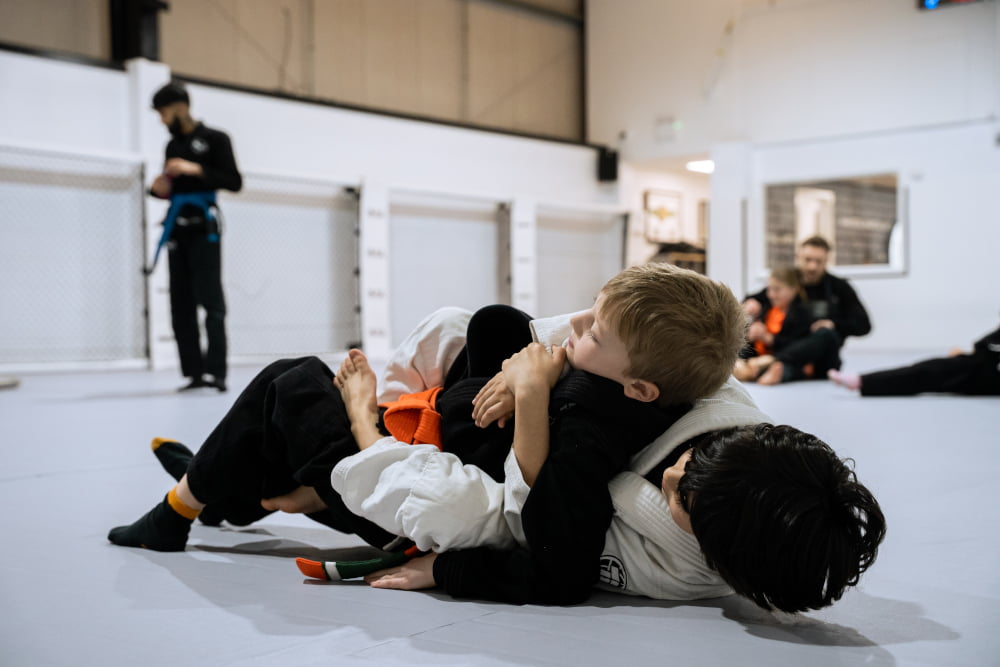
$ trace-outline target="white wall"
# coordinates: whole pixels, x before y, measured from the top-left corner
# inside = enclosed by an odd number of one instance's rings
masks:
[[[0,109],[0,138],[17,142],[42,143],[57,147],[67,147],[100,153],[130,151],[130,119],[128,78],[120,71],[45,59],[8,52],[0,52],[0,93],[4,97]]]
[[[232,137],[239,166],[245,174],[300,176],[365,188],[370,210],[361,211],[361,226],[385,225],[396,192],[514,203],[521,223],[532,223],[538,209],[570,203],[577,208],[593,207],[602,212],[618,207],[618,186],[596,182],[596,152],[593,148],[392,118],[193,84],[190,88],[193,116],[227,131]],[[0,143],[64,148],[85,153],[120,153],[145,162],[148,179],[159,170],[168,134],[148,105],[153,92],[171,77],[167,66],[140,60],[131,62],[125,73],[0,51],[0,85],[5,101],[0,107]],[[176,352],[170,335],[165,270],[156,271],[149,290],[153,364],[163,367],[175,364]],[[390,332],[388,296],[379,303],[366,299],[362,326],[366,345],[380,353],[387,351]],[[147,199],[149,243],[155,244],[165,204]],[[535,268],[519,262],[518,293],[531,302],[536,298],[524,279],[535,280]],[[385,277],[367,275],[362,280],[363,300],[367,293],[387,292],[376,286],[389,284]],[[392,260],[384,254],[378,263],[362,264],[363,270],[392,271]],[[387,249],[386,236],[369,227],[361,235]],[[223,192],[220,203],[225,210],[227,198],[240,196]],[[448,244],[447,238],[429,238],[428,243]],[[18,240],[0,236],[2,244]]]
[[[587,0],[588,137],[591,142],[614,143],[622,130],[628,133],[623,149],[629,161],[706,152],[718,142],[741,141],[767,142],[849,135],[994,118],[1000,106],[1000,6],[992,1],[928,12],[917,11],[914,0],[715,0],[694,3],[681,0]],[[672,117],[682,123],[672,137],[656,134],[657,119]]]
[[[1000,276],[995,260],[1000,200],[1000,2],[986,2],[921,13],[911,0],[721,0],[693,4],[676,0],[588,0],[588,79],[590,140],[611,142],[624,130],[623,160],[641,162],[710,152],[717,164],[712,179],[708,258],[709,274],[741,290],[758,286],[764,250],[762,189],[765,183],[895,172],[909,193],[909,270],[905,275],[852,278],[872,314],[875,328],[871,336],[851,340],[849,347],[945,349],[968,341],[996,325]],[[664,117],[681,121],[671,132],[656,124]]]
[[[996,144],[997,126],[984,124],[910,133],[906,132],[854,139],[751,148],[748,196],[748,226],[750,239],[764,237],[764,184],[851,174],[897,172],[900,186],[908,193],[901,214],[909,233],[907,270],[904,275],[871,276],[859,275],[851,279],[873,317],[873,334],[850,341],[851,346],[878,348],[942,348],[965,344],[996,325],[1000,302],[1000,266],[996,259],[1000,241],[1000,152]],[[749,244],[748,271],[749,289],[761,286],[766,272],[761,245]]]

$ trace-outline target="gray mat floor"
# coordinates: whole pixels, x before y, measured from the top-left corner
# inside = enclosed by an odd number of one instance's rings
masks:
[[[178,395],[176,373],[143,371],[22,376],[19,388],[0,390],[0,535],[4,535],[0,559],[0,664],[7,666],[78,665],[580,665],[637,664],[740,665],[1000,665],[1000,507],[995,492],[1000,465],[1000,400],[945,397],[862,399],[823,381],[751,389],[760,406],[776,420],[813,432],[856,461],[857,473],[882,502],[890,528],[878,561],[856,588],[832,608],[793,619],[775,619],[736,597],[692,603],[666,603],[602,593],[575,607],[512,606],[454,599],[437,592],[375,591],[358,582],[333,584],[304,580],[291,557],[332,555],[361,543],[299,517],[275,516],[248,528],[195,527],[186,552],[168,554],[112,546],[105,540],[109,527],[133,521],[161,498],[171,484],[148,448],[152,436],[170,436],[196,447],[257,369],[235,368],[229,394]],[[920,358],[912,353],[856,353],[847,357],[851,370],[872,369]]]

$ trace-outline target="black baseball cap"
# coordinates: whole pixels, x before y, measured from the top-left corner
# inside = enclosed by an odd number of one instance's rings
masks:
[[[171,82],[158,90],[154,95],[152,101],[152,108],[157,110],[177,102],[190,103],[188,93],[183,85],[175,82]]]

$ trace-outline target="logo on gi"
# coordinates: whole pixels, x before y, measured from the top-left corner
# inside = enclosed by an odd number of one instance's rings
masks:
[[[191,142],[190,146],[193,152],[197,154],[202,154],[206,152],[209,148],[208,144],[205,140],[200,137],[195,137]]]
[[[627,572],[623,562],[618,558],[609,554],[604,554],[600,560],[600,581],[605,584],[618,588],[623,589],[627,588]]]

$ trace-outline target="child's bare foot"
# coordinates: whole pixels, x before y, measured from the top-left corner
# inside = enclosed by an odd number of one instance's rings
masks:
[[[348,412],[353,421],[355,417],[366,417],[372,414],[377,415],[377,406],[376,391],[377,379],[375,374],[368,363],[366,356],[360,350],[351,349],[333,380],[340,392]]]
[[[775,356],[768,354],[755,357],[751,357],[748,361],[748,364],[755,378],[758,377],[775,362]]]
[[[861,378],[858,374],[842,372],[837,370],[828,370],[827,377],[833,382],[838,385],[854,391],[860,390],[861,386]]]
[[[380,437],[377,427],[378,411],[376,393],[377,379],[365,356],[360,350],[351,349],[333,380],[341,394],[347,414],[351,422],[351,428],[360,449],[365,449]]]
[[[779,361],[775,361],[757,378],[757,383],[763,385],[773,385],[781,383],[783,374],[783,363]]]

